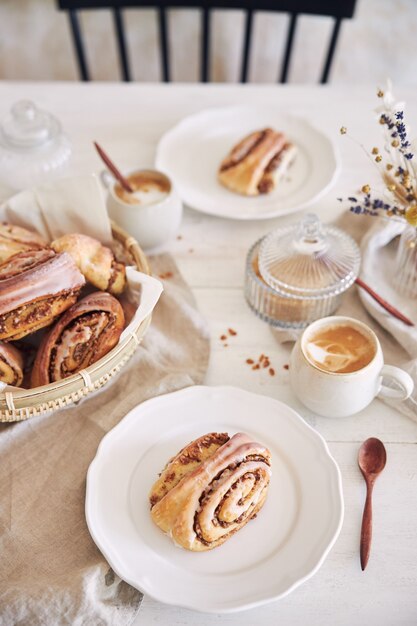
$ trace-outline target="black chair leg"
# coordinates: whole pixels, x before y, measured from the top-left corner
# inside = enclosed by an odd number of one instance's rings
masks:
[[[88,68],[86,60],[85,51],[78,18],[77,12],[74,10],[69,10],[69,15],[70,23],[72,34],[77,60],[80,78],[84,81],[90,81]]]
[[[201,61],[201,82],[209,82],[209,68],[210,46],[210,12],[208,8],[204,7],[202,10],[202,38]]]
[[[324,84],[328,82],[329,75],[337,43],[339,33],[341,24],[341,19],[337,18],[335,21],[331,38],[327,55],[320,83]]]
[[[169,57],[167,26],[166,11],[164,7],[159,7],[158,13],[159,33],[160,44],[161,54],[162,72],[163,82],[170,82]]]
[[[122,77],[125,82],[129,82],[131,78],[125,36],[123,18],[120,8],[114,8],[113,13],[116,36],[117,40]]]
[[[297,14],[295,13],[291,15],[290,23],[288,28],[286,44],[283,63],[281,72],[280,81],[282,84],[287,82],[290,60],[291,56],[294,37],[297,21]]]
[[[241,72],[241,77],[240,79],[242,83],[246,83],[248,78],[249,61],[251,42],[252,27],[253,17],[253,9],[248,9],[246,13],[245,31],[244,35],[243,56]]]

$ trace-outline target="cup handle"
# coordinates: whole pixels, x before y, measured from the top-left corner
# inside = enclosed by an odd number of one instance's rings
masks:
[[[114,179],[110,173],[106,170],[102,170],[99,175],[101,182],[106,189],[110,189],[108,188],[113,184],[114,180]]]
[[[380,376],[390,378],[398,383],[402,388],[401,390],[392,388],[383,384],[382,383],[378,394],[379,396],[389,398],[400,400],[405,400],[412,394],[414,387],[414,381],[408,373],[397,367],[389,365],[383,365]]]

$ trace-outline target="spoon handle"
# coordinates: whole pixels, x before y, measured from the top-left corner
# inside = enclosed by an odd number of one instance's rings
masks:
[[[369,559],[372,537],[372,500],[373,482],[367,482],[367,492],[363,515],[361,531],[360,554],[361,568],[363,572],[367,565]]]

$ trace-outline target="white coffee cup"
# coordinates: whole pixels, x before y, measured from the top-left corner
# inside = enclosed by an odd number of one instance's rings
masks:
[[[294,346],[290,360],[290,379],[293,390],[301,402],[315,413],[328,417],[344,417],[357,413],[369,405],[376,396],[386,397],[400,401],[409,397],[413,391],[414,385],[412,378],[403,370],[397,367],[384,364],[382,350],[376,334],[365,324],[352,318],[340,316],[332,316],[315,321],[307,327]],[[347,373],[325,371],[317,366],[309,357],[306,347],[310,338],[322,329],[338,325],[350,326],[357,330],[370,340],[374,348],[374,355],[371,361],[360,369]],[[396,389],[383,384],[383,378],[392,379],[402,388]]]
[[[141,173],[145,175],[158,175],[167,183],[168,191],[160,200],[151,199],[149,203],[142,202],[134,204],[123,201],[117,194],[115,190],[117,182],[106,172],[102,172],[101,177],[103,184],[108,188],[107,203],[108,216],[135,238],[143,249],[147,250],[158,247],[173,237],[178,230],[181,221],[183,208],[181,200],[171,180],[164,174],[155,170],[136,170],[127,174],[127,178],[133,174]]]

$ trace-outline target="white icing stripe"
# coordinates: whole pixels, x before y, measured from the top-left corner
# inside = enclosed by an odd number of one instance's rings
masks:
[[[7,313],[32,301],[73,289],[77,289],[85,284],[85,279],[68,253],[63,253],[54,256],[40,265],[9,279],[0,282],[0,315]]]

